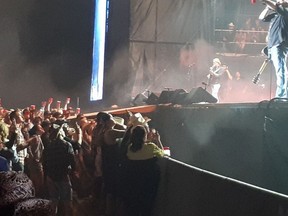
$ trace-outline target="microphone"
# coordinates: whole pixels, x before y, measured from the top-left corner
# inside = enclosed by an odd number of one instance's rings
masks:
[[[256,2],[256,0],[251,0],[251,4],[255,4]]]

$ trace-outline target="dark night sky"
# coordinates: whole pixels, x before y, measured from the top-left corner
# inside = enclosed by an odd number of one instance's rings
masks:
[[[80,96],[80,104],[88,99],[91,71],[92,36],[93,6],[93,1],[69,0],[46,0],[42,1],[36,0],[27,0],[23,1],[9,0],[0,0],[0,96],[5,107],[10,108],[22,108],[31,104],[40,105],[41,101],[53,96],[55,100],[63,100],[67,97],[71,97],[71,105],[76,102],[76,98]]]

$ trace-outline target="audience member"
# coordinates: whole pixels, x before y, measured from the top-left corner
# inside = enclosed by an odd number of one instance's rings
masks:
[[[247,81],[245,81],[241,75],[240,71],[238,71],[235,73],[235,77],[232,82],[232,87],[230,95],[230,101],[235,102],[239,101],[243,101],[245,97],[247,98],[247,94],[246,96],[247,91]]]
[[[28,132],[33,126],[33,123],[31,122],[31,118],[29,109],[27,108],[26,108],[22,111],[23,117],[23,123],[25,129],[26,127]]]
[[[158,147],[156,144],[147,141],[148,134],[146,128],[139,125],[132,129],[131,139],[131,143],[128,148],[127,155],[128,160],[126,170],[126,179],[127,187],[125,187],[126,193],[125,199],[126,215],[136,216],[145,215],[149,216],[152,212],[158,186],[160,175],[159,167],[156,162],[156,158],[160,158],[164,156],[163,146],[162,146],[158,132],[155,133],[155,136],[158,141]]]
[[[9,139],[14,142],[12,147],[13,151],[17,152],[18,158],[18,160],[14,161],[12,161],[12,169],[16,171],[24,171],[25,159],[27,156],[27,148],[29,144],[25,139],[24,135],[22,132],[23,126],[24,126],[23,122],[23,118],[20,110],[15,110],[10,113],[10,119],[12,123],[10,126],[10,132]],[[26,138],[27,140],[28,138],[27,133],[27,129],[25,132]]]
[[[120,130],[115,128],[116,123],[112,115],[110,115],[110,118],[105,120],[104,125],[103,131],[104,135],[103,143],[101,144],[102,154],[102,165],[104,185],[104,190],[106,198],[106,215],[115,215],[116,208],[119,206],[119,200],[117,200],[118,196],[119,180],[118,172],[119,156],[119,140],[124,137],[125,131],[124,129]]]
[[[46,185],[48,190],[49,200],[50,198],[53,202],[56,213],[58,210],[58,206],[59,202],[63,202],[64,208],[63,215],[73,215],[72,200],[72,191],[71,182],[69,177],[69,173],[75,171],[75,163],[74,152],[71,143],[64,141],[65,133],[63,129],[63,125],[52,124],[50,132],[50,142],[43,152],[43,164],[44,172],[46,180]]]
[[[50,131],[49,133],[51,124],[50,120],[46,119],[48,120],[43,120],[41,124],[42,128],[43,128],[44,132],[41,136],[42,143],[43,143],[45,149],[49,144],[50,142],[49,135],[50,137]]]
[[[105,127],[105,123],[111,119],[111,115],[109,113],[105,112],[99,112],[96,116],[96,125],[93,130],[92,135],[92,152],[94,160],[94,183],[93,196],[95,200],[97,203],[97,211],[102,212],[100,211],[105,211],[105,195],[103,192],[103,176],[102,161],[103,163],[102,156],[102,147],[104,140]]]
[[[7,161],[9,168],[9,170],[12,170],[12,162],[19,164],[19,159],[17,154],[12,148],[13,144],[13,142],[11,146],[10,142],[11,143],[7,138],[9,133],[9,129],[5,122],[0,122],[0,156],[4,157]]]
[[[37,197],[43,197],[43,193],[44,189],[43,190],[44,182],[44,177],[42,161],[42,156],[44,148],[44,146],[41,137],[45,131],[44,130],[41,125],[34,125],[29,132],[30,137],[32,138],[31,143],[28,148],[28,157],[26,161],[27,163],[27,167],[29,171],[29,177],[32,181],[34,185],[35,189],[35,193]]]
[[[233,43],[235,40],[236,30],[235,26],[233,22],[232,22],[228,24],[228,30],[225,31],[222,39],[224,43],[224,50],[228,52],[235,52],[235,47],[234,49]]]

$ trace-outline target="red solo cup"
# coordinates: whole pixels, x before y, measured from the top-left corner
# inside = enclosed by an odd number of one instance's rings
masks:
[[[164,151],[164,155],[167,156],[171,156],[170,147],[163,147]]]

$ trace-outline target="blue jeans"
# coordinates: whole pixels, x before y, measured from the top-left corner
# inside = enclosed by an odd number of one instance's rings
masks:
[[[276,74],[276,85],[277,83],[276,93],[275,97],[280,98],[288,98],[287,87],[288,89],[287,74],[288,73],[287,70],[286,59],[288,51],[288,47],[281,45],[277,46],[274,46],[269,49],[269,54],[274,66]]]

